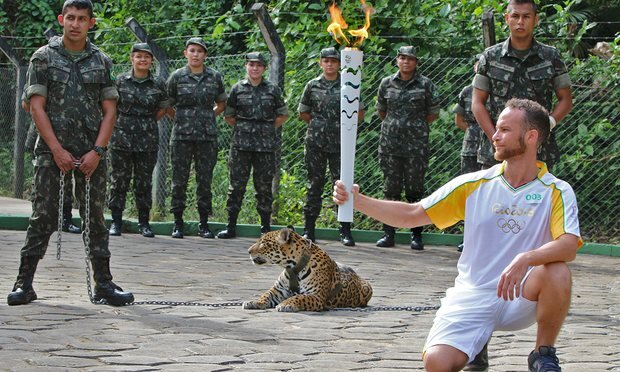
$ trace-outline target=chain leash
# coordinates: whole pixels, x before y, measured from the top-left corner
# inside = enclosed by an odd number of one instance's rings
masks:
[[[58,215],[57,238],[57,249],[56,256],[57,260],[61,260],[61,248],[63,220],[64,197],[65,177],[65,172],[61,170],[60,173],[59,188],[60,186],[59,193]]]
[[[86,283],[88,295],[90,302],[94,304],[100,303],[94,299],[91,280],[91,274],[90,247],[90,222],[90,207],[91,181],[90,177],[85,177],[86,184],[85,187],[85,204],[84,209],[85,211],[84,216],[85,220],[84,227],[85,259]]]
[[[85,177],[86,183],[84,217],[85,221],[84,226],[85,259],[86,281],[87,290],[90,302],[94,304],[105,304],[105,300],[99,301],[95,301],[93,294],[91,278],[90,245],[90,209],[91,181],[90,177]],[[150,300],[152,301],[137,301],[125,306],[143,305],[176,306],[221,308],[238,307],[242,306],[243,302],[204,303],[187,301]],[[335,308],[330,310],[337,311],[367,312],[384,311],[402,311],[419,312],[439,309],[439,306],[407,306],[379,307],[372,306],[363,308]],[[62,212],[64,192],[64,179],[65,173],[61,171],[60,175],[59,208],[58,230],[57,251],[57,258],[60,259],[60,255],[62,223]]]

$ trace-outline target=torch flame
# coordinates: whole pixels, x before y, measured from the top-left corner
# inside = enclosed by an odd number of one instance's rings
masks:
[[[342,30],[348,28],[348,26],[342,15],[340,8],[336,5],[335,0],[329,8],[330,15],[332,20],[331,24],[328,26],[327,31],[333,36],[334,40],[340,44],[342,44],[341,39],[348,45],[351,44]]]
[[[326,30],[333,36],[334,40],[340,44],[345,44],[350,47],[351,43],[344,33],[343,30],[348,28],[348,25],[342,16],[342,12],[336,4],[335,1],[330,5],[329,10],[332,21]],[[365,0],[360,0],[365,17],[365,22],[364,26],[356,30],[352,30],[348,31],[351,36],[357,38],[353,43],[353,47],[361,44],[365,38],[369,36],[368,30],[370,26],[370,16],[374,9],[366,4]]]

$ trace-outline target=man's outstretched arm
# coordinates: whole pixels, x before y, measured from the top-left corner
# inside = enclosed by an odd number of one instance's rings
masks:
[[[398,201],[382,200],[369,197],[360,193],[358,185],[353,185],[352,190],[354,201],[354,208],[368,216],[391,226],[398,227],[408,228],[426,225],[432,223],[429,217],[420,203],[414,203],[412,204]],[[341,205],[349,199],[350,195],[346,190],[343,182],[339,180],[334,184],[333,200],[336,204]]]

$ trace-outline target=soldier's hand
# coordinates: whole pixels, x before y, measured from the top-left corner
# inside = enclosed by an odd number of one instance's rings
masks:
[[[74,164],[76,160],[71,153],[63,148],[60,148],[52,152],[54,160],[59,169],[65,173],[69,172],[70,170],[74,169],[75,165]]]
[[[90,178],[95,171],[100,161],[101,158],[93,149],[85,154],[80,158],[80,163],[79,170],[88,177]]]

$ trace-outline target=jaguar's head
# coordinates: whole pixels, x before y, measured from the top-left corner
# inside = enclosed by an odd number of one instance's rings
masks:
[[[260,265],[268,263],[291,268],[295,266],[300,259],[303,252],[308,249],[309,243],[304,238],[295,232],[291,225],[278,231],[273,231],[266,233],[259,238],[257,242],[250,247],[248,251],[254,264]]]

